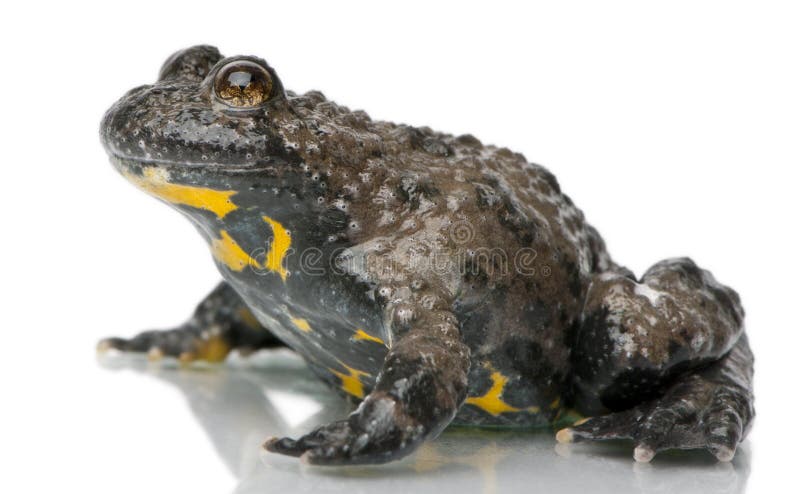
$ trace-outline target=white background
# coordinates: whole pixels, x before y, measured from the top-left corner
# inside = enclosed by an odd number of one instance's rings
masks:
[[[475,135],[483,141],[509,147],[552,169],[562,186],[604,236],[615,259],[640,273],[661,258],[687,254],[741,293],[756,358],[757,422],[747,444],[750,492],[792,491],[796,458],[800,343],[798,317],[798,167],[800,163],[800,13],[794,2],[550,2],[546,5],[409,2],[190,2],[182,4],[139,0],[130,3],[10,2],[1,7],[2,71],[0,79],[2,310],[0,445],[3,491],[231,492],[238,481],[217,459],[200,425],[191,419],[179,390],[133,372],[111,372],[97,365],[93,350],[97,338],[179,323],[218,279],[205,247],[188,222],[130,186],[111,169],[98,140],[98,124],[105,109],[132,86],[153,81],[164,58],[177,49],[199,43],[216,44],[225,55],[257,54],[274,66],[286,87],[296,91],[320,89],[330,98],[384,119]]]

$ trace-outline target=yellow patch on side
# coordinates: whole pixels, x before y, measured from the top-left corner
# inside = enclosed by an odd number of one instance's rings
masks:
[[[370,341],[375,342],[381,344],[385,346],[385,342],[381,339],[377,337],[371,335],[365,332],[365,331],[359,327],[351,338],[355,341]]]
[[[225,230],[220,230],[220,234],[221,238],[217,239],[215,238],[211,240],[211,250],[214,257],[234,271],[240,272],[245,269],[248,265],[259,266],[258,262],[249,256]]]
[[[364,386],[360,379],[363,376],[369,375],[367,372],[361,371],[348,366],[340,362],[340,364],[347,370],[347,374],[333,369],[328,369],[341,380],[341,388],[349,394],[358,398],[364,398]]]
[[[490,377],[493,383],[490,389],[484,395],[477,397],[470,397],[466,399],[466,403],[476,406],[493,415],[496,416],[502,413],[511,412],[518,412],[522,410],[509,404],[502,400],[502,395],[504,387],[508,381],[508,378],[495,370]]]
[[[282,224],[267,216],[262,217],[271,227],[273,232],[273,239],[263,267],[278,274],[284,282],[287,276],[287,271],[283,266],[284,259],[291,245],[291,237]]]
[[[145,168],[141,177],[126,172],[125,177],[142,190],[173,204],[184,205],[213,212],[218,218],[222,219],[229,213],[238,208],[230,199],[237,191],[223,191],[206,188],[171,183],[167,180],[168,176],[165,171],[154,168]]]
[[[299,329],[304,332],[311,332],[311,327],[309,323],[306,319],[300,318],[296,318],[292,317],[291,322]]]

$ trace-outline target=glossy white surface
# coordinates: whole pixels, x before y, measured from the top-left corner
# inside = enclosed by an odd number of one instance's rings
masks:
[[[744,492],[751,465],[746,443],[732,464],[721,464],[703,452],[679,452],[663,455],[651,464],[637,464],[631,460],[631,446],[624,443],[558,445],[551,431],[482,430],[452,427],[431,443],[424,444],[416,454],[389,465],[334,468],[310,467],[297,460],[264,452],[260,447],[265,438],[275,435],[296,436],[321,423],[343,417],[348,412],[348,404],[315,379],[299,358],[286,351],[269,351],[244,360],[238,359],[222,367],[182,369],[170,365],[148,363],[144,359],[113,355],[100,359],[104,368],[134,375],[138,379],[164,382],[184,396],[186,404],[170,403],[165,415],[176,423],[159,422],[158,429],[162,434],[188,420],[198,423],[208,443],[204,448],[185,448],[179,463],[196,462],[201,465],[216,461],[218,479],[210,479],[202,474],[183,480],[188,491],[201,490],[210,481],[218,481],[228,473],[229,492],[242,493],[282,492],[310,492],[341,493],[406,491],[415,493],[478,492],[485,494],[515,492],[524,486],[531,492],[659,493],[673,492],[682,494]],[[156,452],[137,458],[142,471],[165,460]],[[120,422],[141,420],[134,405]]]

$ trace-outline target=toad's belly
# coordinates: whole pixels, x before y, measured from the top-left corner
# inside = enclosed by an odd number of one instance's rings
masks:
[[[459,425],[503,427],[543,427],[553,424],[566,416],[566,411],[560,393],[548,393],[548,382],[536,383],[530,376],[501,372],[488,360],[473,360],[469,378],[468,396],[453,422]]]
[[[464,289],[454,307],[465,343],[470,347],[472,357],[467,398],[456,417],[456,423],[483,426],[544,426],[556,420],[561,412],[569,357],[564,337],[577,309],[564,301],[567,283],[550,283],[554,288],[542,290],[533,284],[514,278],[501,288],[493,289],[476,285],[474,294]],[[222,274],[241,296],[261,323],[304,358],[319,377],[344,394],[361,399],[371,390],[392,342],[392,334],[385,326],[381,305],[365,295],[365,286],[343,277],[309,276],[296,269],[286,280],[278,276],[262,276],[247,270],[237,272],[221,269]]]
[[[339,292],[330,288],[316,280],[316,284],[304,284],[305,290],[291,284],[300,282],[297,278],[277,287],[274,278],[260,278],[249,276],[231,276],[226,278],[241,296],[260,323],[288,346],[302,356],[317,375],[339,391],[358,399],[363,398],[373,386],[390,344],[389,338],[384,330],[377,306],[369,301],[347,299]]]
[[[504,288],[492,290],[481,290],[470,300],[468,293],[455,308],[460,321],[462,337],[471,350],[471,363],[467,398],[454,423],[485,426],[520,426],[529,427],[546,426],[560,420],[565,414],[565,393],[570,375],[568,337],[578,311],[575,299],[565,294],[567,284],[554,281],[552,289],[544,290],[538,285],[511,280]]]
[[[461,425],[484,426],[532,427],[546,426],[563,416],[563,393],[568,355],[563,343],[564,335],[562,320],[552,307],[526,294],[515,295],[507,292],[488,293],[482,303],[458,314],[464,339],[471,349],[472,359],[467,397],[454,422]],[[268,280],[228,277],[229,281],[246,302],[260,322],[290,347],[304,357],[313,371],[333,388],[356,399],[362,399],[372,388],[391,344],[391,336],[384,329],[379,307],[366,301],[345,299],[340,291],[321,287],[288,291],[285,287],[261,286]]]

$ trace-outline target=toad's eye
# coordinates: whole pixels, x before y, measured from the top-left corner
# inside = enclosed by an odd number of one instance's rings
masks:
[[[230,106],[240,108],[250,108],[255,107],[265,102],[270,98],[273,88],[273,80],[269,72],[259,64],[244,60],[239,60],[222,67],[218,72],[214,82],[214,90],[218,99]]]

